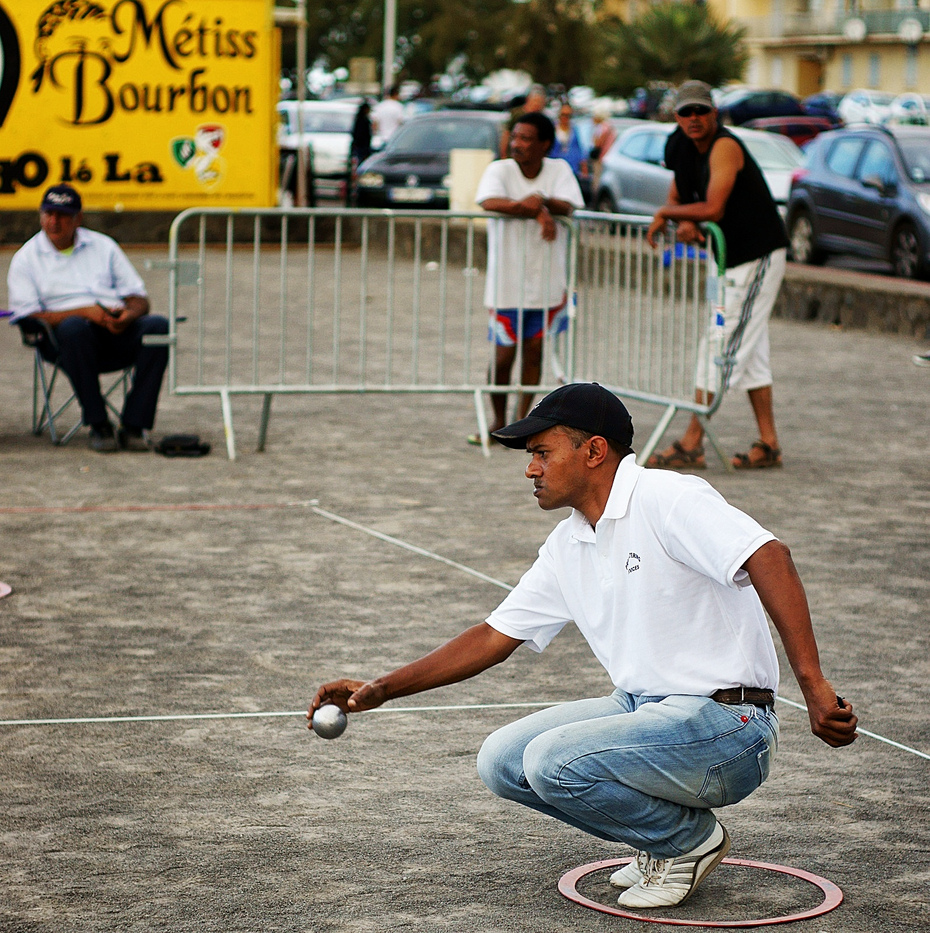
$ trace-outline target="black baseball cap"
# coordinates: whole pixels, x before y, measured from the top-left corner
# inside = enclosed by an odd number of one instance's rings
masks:
[[[65,184],[61,184],[50,187],[45,191],[39,211],[51,211],[68,215],[74,215],[82,211],[82,201],[79,193],[72,186]]]
[[[574,383],[562,386],[543,398],[525,418],[494,432],[492,436],[505,446],[515,449],[524,449],[529,437],[558,425],[574,428],[613,440],[627,447],[631,447],[634,431],[631,417],[625,406],[613,393],[596,383]]]

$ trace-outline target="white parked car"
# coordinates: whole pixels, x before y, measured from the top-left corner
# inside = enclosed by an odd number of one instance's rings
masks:
[[[930,97],[915,93],[904,93],[893,99],[891,106],[891,113],[887,122],[898,124],[925,125],[930,124]]]
[[[312,167],[317,195],[344,198],[350,170],[352,130],[360,102],[360,98],[347,98],[331,101],[305,101],[301,109],[302,135],[303,145],[307,146],[312,158]],[[287,173],[288,156],[294,156],[301,144],[301,137],[298,133],[298,101],[280,101],[276,107],[279,116],[278,143],[282,157],[282,173]],[[293,181],[285,186],[293,191]]]
[[[895,96],[889,93],[867,89],[857,89],[846,94],[839,102],[837,110],[841,118],[846,124],[862,123],[870,123],[877,124],[885,122],[891,114],[891,106]]]

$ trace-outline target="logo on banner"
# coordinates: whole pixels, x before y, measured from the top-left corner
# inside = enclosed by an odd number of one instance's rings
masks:
[[[206,124],[197,127],[193,137],[179,137],[172,140],[170,146],[172,158],[183,169],[191,169],[200,185],[208,191],[221,182],[225,174],[226,162],[219,154],[226,140],[226,129],[220,124]]]

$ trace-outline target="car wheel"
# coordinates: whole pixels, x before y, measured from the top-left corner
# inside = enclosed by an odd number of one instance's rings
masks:
[[[608,190],[603,190],[598,193],[595,204],[595,210],[600,212],[611,213],[617,213],[617,208],[611,195]]]
[[[903,223],[895,230],[892,240],[890,259],[893,266],[895,275],[906,278],[918,278],[922,269],[920,243],[916,228],[910,223]]]
[[[809,214],[805,211],[798,211],[791,220],[789,234],[791,255],[793,260],[800,263],[813,264],[821,264],[825,258],[824,252],[816,247],[812,222]]]

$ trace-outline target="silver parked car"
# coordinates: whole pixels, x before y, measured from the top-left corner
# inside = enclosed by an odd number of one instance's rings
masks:
[[[595,197],[595,209],[606,212],[651,215],[665,203],[673,173],[663,164],[665,145],[676,124],[648,122],[627,130],[613,145],[605,158],[599,187]],[[804,153],[789,139],[775,134],[736,127],[728,127],[747,148],[760,167],[783,217],[790,189],[792,174],[804,165]]]

